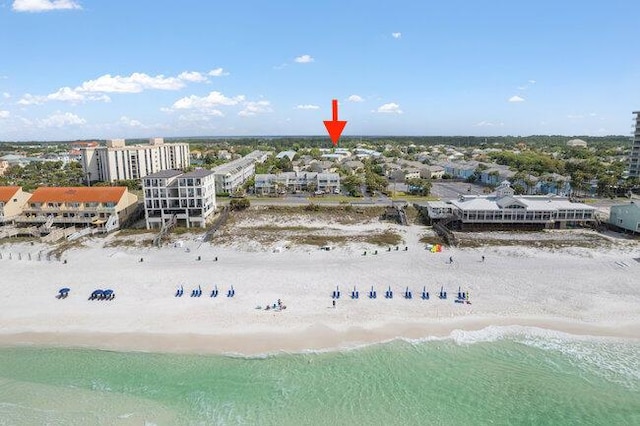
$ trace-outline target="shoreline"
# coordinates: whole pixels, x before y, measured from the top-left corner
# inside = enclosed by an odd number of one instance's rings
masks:
[[[82,349],[134,353],[179,354],[234,356],[251,358],[284,354],[325,353],[353,350],[400,341],[418,342],[451,340],[461,344],[467,344],[496,341],[514,336],[530,335],[562,337],[572,339],[602,339],[619,341],[640,342],[636,323],[604,325],[584,323],[555,318],[457,318],[427,324],[411,323],[388,324],[377,328],[354,327],[342,330],[336,330],[319,323],[302,330],[282,331],[277,329],[261,332],[234,334],[198,334],[194,333],[176,334],[167,333],[57,332],[30,332],[0,333],[0,348]]]
[[[19,243],[0,247],[3,253],[22,253],[22,256],[3,256],[0,262],[2,277],[0,284],[0,346],[77,347],[128,352],[227,354],[254,356],[277,353],[302,353],[312,351],[338,351],[397,340],[451,339],[461,342],[497,338],[518,328],[538,328],[552,333],[609,338],[640,339],[640,288],[638,284],[640,244],[628,243],[592,249],[584,248],[544,249],[522,244],[471,248],[446,247],[441,253],[430,253],[420,241],[426,228],[375,223],[349,225],[351,232],[361,234],[391,230],[401,233],[406,250],[390,251],[361,242],[351,242],[328,251],[303,245],[284,250],[273,250],[287,245],[278,240],[270,247],[255,242],[230,245],[204,244],[195,237],[159,248],[109,246],[114,237],[90,238],[65,253],[64,262],[34,261],[48,245]],[[107,301],[91,301],[86,298],[96,289],[114,289],[117,298]],[[470,295],[471,304],[454,303],[457,290]],[[288,309],[278,312],[263,309],[281,299]],[[71,288],[69,297],[62,300],[54,298],[60,288]],[[332,309],[332,293],[338,285],[343,295]],[[202,297],[189,297],[193,290],[202,287]],[[449,293],[445,301],[437,296],[441,288]],[[420,298],[423,288],[430,292],[430,300]],[[176,288],[184,287],[184,297],[175,297]],[[376,299],[367,297],[372,287],[378,292]],[[392,299],[384,297],[388,287],[395,293]],[[219,297],[211,297],[212,288],[220,289]],[[413,292],[413,298],[403,297],[406,288]],[[360,298],[349,297],[355,286]],[[291,228],[304,222],[290,221]],[[226,294],[233,287],[233,298]]]

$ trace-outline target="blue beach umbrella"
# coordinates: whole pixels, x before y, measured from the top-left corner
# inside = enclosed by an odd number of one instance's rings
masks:
[[[59,291],[59,293],[66,293],[70,292],[70,288],[61,288]]]

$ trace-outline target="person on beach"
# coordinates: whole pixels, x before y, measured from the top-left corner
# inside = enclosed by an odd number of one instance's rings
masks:
[[[332,304],[333,308],[337,307],[336,306],[336,301],[334,300],[333,299]]]
[[[453,257],[450,257],[449,259],[449,263],[452,264],[453,262]]]
[[[483,254],[481,258],[482,260],[483,263],[485,261],[485,257]]]

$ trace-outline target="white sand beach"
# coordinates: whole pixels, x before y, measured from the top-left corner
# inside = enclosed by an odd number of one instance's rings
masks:
[[[462,249],[445,247],[441,253],[430,253],[419,240],[426,228],[418,225],[402,226],[379,223],[351,225],[349,230],[365,231],[391,229],[400,233],[405,241],[399,249],[391,251],[363,243],[351,243],[326,251],[310,246],[297,245],[273,251],[286,245],[286,241],[265,245],[244,242],[212,245],[190,235],[162,248],[104,246],[113,236],[83,240],[83,247],[68,250],[61,256],[66,262],[38,258],[38,253],[45,253],[52,247],[42,244],[18,243],[0,245],[0,345],[39,345],[133,351],[258,354],[280,352],[346,348],[398,338],[418,339],[449,335],[454,330],[477,330],[492,326],[530,326],[582,335],[640,338],[640,262],[640,243],[627,240],[615,241],[603,248],[535,248],[531,246],[496,246]],[[110,301],[87,301],[93,289],[114,289],[117,298]],[[469,293],[471,304],[454,303],[459,286]],[[280,299],[287,308],[281,311],[263,310]],[[333,309],[331,295],[338,284],[342,295]],[[72,289],[66,299],[54,298],[61,287]],[[198,284],[203,289],[202,297],[189,297]],[[348,296],[355,285],[359,291],[359,299],[353,300]],[[407,285],[414,295],[410,301],[402,297]],[[442,285],[448,293],[447,301],[437,297]],[[430,292],[430,300],[421,300],[423,285]],[[395,294],[392,300],[383,296],[389,285]],[[183,297],[174,297],[177,287],[184,286]],[[372,285],[377,292],[377,299],[367,297]],[[216,284],[219,290],[218,298],[209,297]],[[235,290],[235,297],[225,297],[232,284]]]

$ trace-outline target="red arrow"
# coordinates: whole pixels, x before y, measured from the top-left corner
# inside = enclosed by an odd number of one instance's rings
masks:
[[[334,147],[336,146],[343,130],[347,123],[347,121],[338,121],[338,102],[335,98],[332,101],[332,121],[327,120],[323,121],[326,128],[332,141]]]

